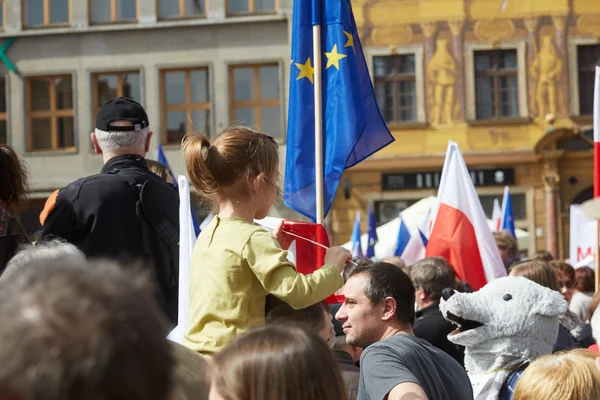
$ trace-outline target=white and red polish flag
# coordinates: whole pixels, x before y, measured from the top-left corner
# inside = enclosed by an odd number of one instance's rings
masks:
[[[501,230],[502,222],[502,216],[503,214],[498,199],[494,199],[493,208],[493,213],[492,217],[494,232],[498,232]]]
[[[440,256],[445,258],[454,268],[459,278],[470,285],[474,290],[478,290],[488,282],[500,277],[506,276],[506,271],[471,178],[457,143],[450,141],[445,160],[438,193],[438,200],[439,204],[426,250],[426,256]]]
[[[596,66],[595,71],[594,101],[593,106],[593,118],[594,116],[593,125],[594,149],[594,198],[600,197],[600,67]]]

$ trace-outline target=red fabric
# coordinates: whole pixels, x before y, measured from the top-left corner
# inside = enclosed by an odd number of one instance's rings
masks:
[[[474,290],[478,290],[486,284],[486,280],[475,231],[471,223],[465,214],[459,210],[441,202],[438,212],[435,224],[426,248],[426,257],[433,256],[440,256],[445,258],[454,268],[456,273],[461,280],[469,284]]]
[[[297,271],[303,274],[310,274],[324,265],[324,261],[326,249],[304,240],[294,237],[296,244],[296,265]],[[326,229],[320,224],[296,221],[284,220],[282,228],[284,232],[290,232],[294,234],[321,244],[329,248],[330,244]],[[332,295],[327,300],[328,303],[343,303],[343,296]]]
[[[594,142],[594,198],[600,197],[600,142]]]
[[[599,353],[600,353],[600,350],[597,344],[590,345],[588,349],[594,352]]]

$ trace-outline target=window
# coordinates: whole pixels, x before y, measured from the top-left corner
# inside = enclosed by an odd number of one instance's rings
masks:
[[[519,116],[517,50],[496,50],[494,51],[478,51],[474,52],[475,78],[476,119],[484,119],[515,118]]]
[[[64,25],[70,23],[70,0],[23,0],[23,23],[25,27],[33,28],[54,25]]]
[[[136,21],[138,17],[137,8],[137,0],[89,0],[91,8],[90,14],[91,14],[91,23],[103,23],[126,22]]]
[[[205,0],[159,0],[159,7],[158,11],[159,19],[180,18],[198,17],[205,15]]]
[[[93,111],[95,116],[104,103],[113,98],[122,96],[129,98],[142,104],[141,98],[140,75],[138,71],[130,71],[128,72],[116,72],[96,73],[92,75]]]
[[[264,64],[257,65],[231,66],[229,72],[230,119],[236,124],[249,126],[264,132],[273,137],[281,137],[280,87],[279,64]]]
[[[278,8],[279,0],[227,0],[227,10],[228,14],[246,14],[271,13],[275,12]]]
[[[6,99],[7,101],[6,78],[4,77],[0,77],[0,143],[8,143],[7,126],[7,104]]]
[[[30,77],[26,79],[26,95],[27,123],[28,140],[27,147],[28,151],[51,150],[73,150],[75,146],[74,141],[74,112],[72,78],[69,74],[60,76]]]
[[[579,111],[579,115],[593,115],[593,109],[594,83],[595,77],[595,66],[600,65],[600,45],[582,45],[577,47],[578,74],[579,88],[579,103],[580,107]]]
[[[0,30],[3,30],[5,26],[5,10],[4,6],[5,4],[4,0],[0,0]]]
[[[161,70],[162,123],[162,138],[164,144],[179,144],[186,133],[196,131],[208,134],[211,128],[210,123],[210,113],[211,109],[209,83],[209,72],[207,68],[196,68],[192,69]]]
[[[406,55],[382,56],[374,57],[374,85],[377,102],[385,120],[388,123],[412,121],[417,121],[416,89],[415,58],[414,54]]]

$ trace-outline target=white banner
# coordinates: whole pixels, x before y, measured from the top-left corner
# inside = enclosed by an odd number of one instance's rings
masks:
[[[580,205],[570,205],[570,263],[576,268],[583,266],[588,266],[594,269],[594,252],[596,237],[595,229],[596,227],[596,221],[586,216],[583,212]]]

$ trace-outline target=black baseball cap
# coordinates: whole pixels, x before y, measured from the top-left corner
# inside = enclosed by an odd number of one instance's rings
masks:
[[[148,117],[143,107],[135,101],[124,97],[116,97],[106,102],[99,111],[96,121],[96,129],[103,131],[133,131],[142,129],[149,126]],[[111,126],[110,124],[116,121],[129,121],[133,124],[130,126]]]

